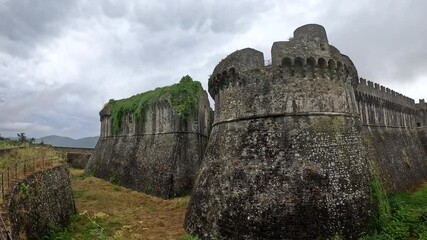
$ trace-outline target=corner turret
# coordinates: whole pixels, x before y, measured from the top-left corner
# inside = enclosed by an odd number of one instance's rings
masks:
[[[363,155],[365,150],[361,140],[359,116],[353,87],[358,80],[356,69],[350,59],[328,43],[324,27],[310,23],[295,30],[294,38],[288,41],[274,43],[272,49],[272,64],[265,67],[262,52],[247,48],[230,54],[216,66],[209,80],[209,92],[215,101],[214,121],[205,156],[194,187],[185,222],[185,230],[204,239],[218,238],[231,239],[292,239],[296,237],[303,239],[327,239],[340,234],[346,239],[356,238],[365,230],[370,214],[370,174]]]
[[[263,68],[264,64],[264,58],[263,53],[257,50],[250,48],[246,48],[244,49],[238,50],[229,55],[218,64],[215,68],[208,82],[210,95],[214,98],[219,91],[230,84],[238,84],[233,81],[236,76],[236,72],[243,72],[255,69]]]
[[[298,40],[299,41],[304,42],[307,44],[312,44],[316,46],[327,48],[329,47],[326,31],[323,26],[316,24],[308,24],[297,28],[294,32],[294,39]]]
[[[291,75],[299,71],[303,71],[303,76],[309,79],[314,77],[324,77],[331,79],[350,82],[354,87],[357,82],[358,77],[356,68],[352,62],[347,56],[340,53],[340,51],[333,46],[329,44],[325,29],[321,25],[315,24],[309,24],[300,27],[294,31],[294,36],[287,41],[274,42],[271,49],[272,64],[276,66],[285,66]]]

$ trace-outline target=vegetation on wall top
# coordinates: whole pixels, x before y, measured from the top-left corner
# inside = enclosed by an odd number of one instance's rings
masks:
[[[166,86],[142,93],[138,94],[126,99],[116,100],[110,100],[108,104],[112,110],[112,121],[114,134],[118,134],[122,127],[123,116],[128,115],[133,116],[136,122],[137,130],[141,129],[143,127],[145,120],[145,114],[149,105],[160,100],[166,100],[171,108],[177,112],[184,119],[188,118],[196,109],[196,105],[198,101],[198,94],[202,89],[200,82],[194,80],[189,76],[187,75],[182,77],[179,83],[170,86]]]

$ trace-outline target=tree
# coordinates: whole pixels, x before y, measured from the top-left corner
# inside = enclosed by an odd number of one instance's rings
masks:
[[[26,138],[25,133],[18,133],[17,135],[18,137],[18,141],[21,143],[27,142],[27,136]]]

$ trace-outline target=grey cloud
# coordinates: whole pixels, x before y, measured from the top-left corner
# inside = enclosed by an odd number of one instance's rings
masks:
[[[97,111],[93,110],[99,106],[94,107],[89,100],[94,93],[90,90],[86,90],[79,84],[73,84],[45,90],[40,92],[28,92],[17,97],[11,101],[3,103],[2,110],[10,114],[0,114],[0,131],[7,133],[8,135],[21,131],[40,136],[53,133],[77,137],[84,133],[83,136],[88,136],[97,135],[99,121]]]
[[[271,4],[270,1],[245,1],[241,0],[231,1],[211,1],[207,2],[194,0],[189,1],[173,1],[175,2],[164,1],[144,2],[135,6],[135,16],[137,20],[152,31],[160,31],[167,30],[175,26],[179,26],[182,30],[195,29],[202,31],[210,30],[216,32],[234,33],[244,31],[254,20],[254,15],[266,11],[267,7]]]
[[[8,87],[9,86],[8,82],[3,80],[0,78],[1,82],[0,80],[0,89],[4,89]]]
[[[53,129],[49,126],[40,125],[28,122],[5,122],[0,124],[0,130],[8,132],[20,132],[25,131],[23,132],[39,131],[43,132],[44,131],[52,130]]]
[[[129,8],[130,10],[131,6],[124,4],[125,3],[121,0],[108,0],[101,2],[101,7],[104,14],[110,18],[118,18],[125,17],[129,12]]]
[[[374,81],[395,81],[408,82],[415,81],[416,76],[427,72],[427,63],[424,58],[427,54],[427,29],[424,22],[420,20],[425,18],[425,10],[427,7],[427,2],[419,1],[370,1],[366,8],[361,8],[349,16],[339,15],[340,23],[339,25],[331,23],[331,19],[327,20],[331,25],[335,25],[331,38],[340,46],[346,46],[347,54],[353,59],[359,71],[359,75],[370,78]],[[330,16],[337,9],[331,8]]]
[[[32,48],[45,38],[49,38],[61,31],[65,19],[69,16],[73,8],[73,1],[39,0],[12,0],[0,4],[0,50],[7,52],[13,55],[26,56]]]

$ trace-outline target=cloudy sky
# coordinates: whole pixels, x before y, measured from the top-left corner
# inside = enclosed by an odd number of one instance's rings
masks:
[[[175,1],[109,0],[0,0],[0,135],[5,136],[15,136],[19,132],[24,132],[31,137],[39,137],[53,134],[77,138],[99,135],[99,111],[109,99],[120,99],[161,86],[177,83],[183,75],[189,74],[206,88],[208,77],[217,63],[228,54],[238,49],[251,47],[264,52],[265,58],[269,60],[271,44],[275,41],[288,40],[295,28],[308,23],[318,23],[326,28],[330,44],[334,45],[343,53],[351,57],[357,68],[360,76],[379,83],[417,100],[427,96],[427,15],[427,1],[371,0],[348,1],[246,0],[179,0]]]

